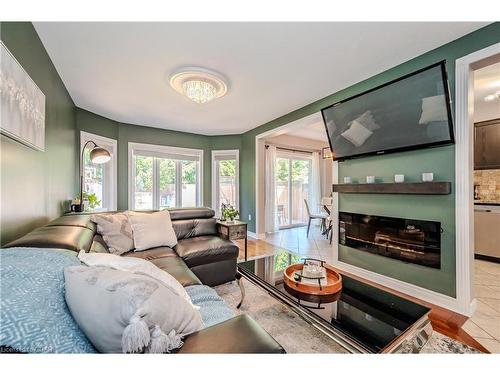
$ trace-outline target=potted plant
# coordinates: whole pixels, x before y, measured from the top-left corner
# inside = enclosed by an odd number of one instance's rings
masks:
[[[235,218],[239,218],[239,211],[235,209],[232,205],[226,204],[222,204],[221,207],[221,212],[222,216],[221,220],[223,221],[227,221],[229,223],[233,223]]]
[[[85,211],[89,211],[93,210],[98,207],[101,203],[101,202],[97,197],[95,193],[89,193],[85,191],[82,193],[83,197],[83,202],[81,202],[83,205]],[[76,203],[77,200],[79,205],[80,201],[79,203],[79,197],[78,197],[74,199]]]

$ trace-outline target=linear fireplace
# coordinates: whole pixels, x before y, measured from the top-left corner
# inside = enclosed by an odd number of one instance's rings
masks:
[[[344,212],[339,212],[339,244],[371,253],[425,266],[435,268],[440,268],[441,239],[441,226],[440,222],[378,216]]]

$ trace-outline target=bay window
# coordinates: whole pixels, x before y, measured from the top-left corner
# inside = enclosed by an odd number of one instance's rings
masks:
[[[220,216],[221,204],[228,204],[234,206],[237,210],[239,205],[239,150],[220,150],[216,151],[212,151],[212,207],[215,211],[217,216]]]
[[[202,170],[203,150],[135,143],[129,143],[129,208],[139,210],[161,209],[179,207],[194,207],[202,205]]]
[[[111,156],[111,161],[104,164],[94,164],[90,159],[90,155],[91,147],[85,148],[83,158],[83,191],[84,197],[88,202],[85,208],[90,211],[111,211],[116,210],[117,206],[117,141],[113,139],[82,131],[80,133],[80,153],[87,141],[93,141],[110,152]]]

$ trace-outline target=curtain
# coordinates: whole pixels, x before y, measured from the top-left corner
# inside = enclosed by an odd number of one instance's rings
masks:
[[[275,232],[279,230],[279,225],[277,213],[276,186],[275,188],[275,173],[276,151],[276,146],[269,145],[266,150],[265,159],[265,232]]]
[[[312,152],[312,169],[310,185],[309,184],[310,190],[310,208],[313,213],[319,212],[320,208],[319,208],[321,201],[321,185],[320,160],[320,156],[319,152]]]

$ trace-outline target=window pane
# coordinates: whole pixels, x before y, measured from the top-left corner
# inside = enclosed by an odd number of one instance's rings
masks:
[[[181,196],[182,200],[181,205],[183,207],[196,207],[197,205],[196,199],[197,195],[197,162],[193,161],[181,161],[182,171],[182,192]]]
[[[138,156],[135,157],[135,183],[134,206],[135,209],[153,209],[153,157]]]
[[[159,163],[159,207],[160,209],[176,207],[176,161],[169,159],[158,159]]]
[[[95,164],[90,161],[90,149],[86,148],[84,152],[84,176],[83,191],[87,194],[84,194],[84,199],[88,199],[90,201],[86,205],[86,209],[94,210],[103,207],[104,177],[104,164]]]
[[[289,163],[288,159],[282,158],[276,158],[276,169],[275,173],[276,181],[276,188],[277,211],[278,221],[280,226],[287,225],[289,224],[289,193],[288,189],[289,169]]]
[[[236,207],[236,160],[223,160],[218,162],[219,178],[219,209],[221,204],[229,204]]]
[[[292,254],[287,251],[282,251],[275,255],[274,260],[274,270],[275,272],[280,271],[284,271],[289,265],[294,264],[301,262],[301,256]]]
[[[307,160],[292,160],[292,171],[291,175],[292,181],[292,192],[291,196],[292,202],[292,224],[296,224],[307,223],[308,219],[304,199],[308,200],[309,205],[309,175],[311,168],[311,162]],[[318,207],[309,207],[313,212],[317,211]]]

